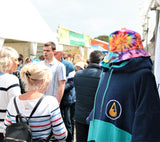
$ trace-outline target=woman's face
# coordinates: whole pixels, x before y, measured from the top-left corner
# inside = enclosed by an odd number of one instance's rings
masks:
[[[14,58],[12,59],[13,63],[12,66],[9,72],[10,73],[18,71],[17,70],[18,62],[18,58]]]
[[[79,66],[75,66],[75,70],[78,71],[83,69]]]

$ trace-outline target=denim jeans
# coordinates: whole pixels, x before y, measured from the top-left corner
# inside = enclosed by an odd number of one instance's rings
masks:
[[[66,106],[61,107],[61,112],[63,119],[64,122],[68,132],[68,136],[67,137],[66,142],[72,142],[73,141],[72,128],[71,119],[70,114],[71,116],[70,111],[70,105],[66,105]]]
[[[75,103],[73,103],[72,105],[71,103],[70,110],[71,121],[72,129],[72,137],[74,141],[74,132],[75,120],[74,115],[75,117]]]

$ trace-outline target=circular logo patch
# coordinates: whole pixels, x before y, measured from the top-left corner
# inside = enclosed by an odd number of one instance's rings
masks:
[[[111,100],[107,103],[105,113],[107,117],[113,120],[115,120],[119,118],[121,114],[122,110],[120,103],[116,100]]]

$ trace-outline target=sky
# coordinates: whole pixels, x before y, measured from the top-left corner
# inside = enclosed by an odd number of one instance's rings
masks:
[[[122,28],[125,28],[133,30],[139,32],[141,35],[142,29],[142,24],[140,18],[140,0],[31,0],[34,5],[39,12],[42,17],[46,22],[49,26],[53,32],[56,32],[59,26],[78,33],[88,35],[92,38],[94,38],[101,35],[108,35],[113,32]]]

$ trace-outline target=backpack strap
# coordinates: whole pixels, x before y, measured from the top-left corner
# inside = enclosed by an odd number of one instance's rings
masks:
[[[17,105],[16,101],[16,97],[14,97],[14,105],[16,109],[17,114],[16,119],[17,124],[18,122],[18,117],[20,120],[20,122],[22,122],[22,118]]]
[[[53,133],[52,130],[46,141],[47,142],[49,142],[51,137],[52,137]]]
[[[33,109],[28,119],[27,120],[27,124],[29,120],[32,116],[41,102],[43,100],[44,96],[42,96],[38,101],[34,108]],[[16,101],[16,97],[14,97],[14,103],[16,110],[21,122],[22,122],[22,118],[25,118],[20,114]],[[16,117],[16,122],[18,122],[18,117]]]
[[[17,114],[19,115],[20,114],[19,111],[16,101],[16,97],[14,97],[14,103],[16,110]]]

